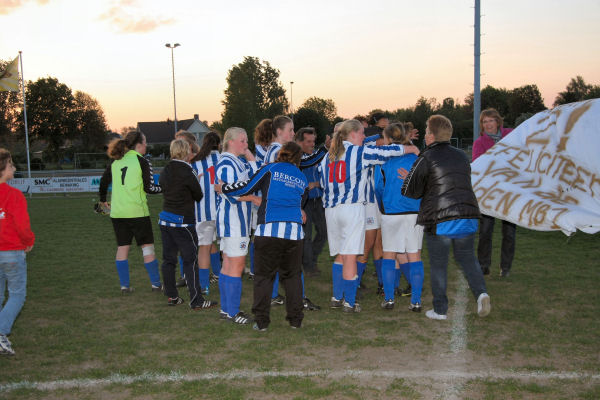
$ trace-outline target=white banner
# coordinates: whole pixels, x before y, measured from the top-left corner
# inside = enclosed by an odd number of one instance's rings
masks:
[[[600,98],[561,106],[537,114],[520,125],[512,132],[472,163],[472,184],[482,213],[515,223],[521,226],[540,231],[560,230],[568,235],[580,230],[587,233],[600,232]]]
[[[61,193],[84,192],[98,192],[101,176],[71,176],[69,177],[47,177],[25,178],[20,178],[14,179],[9,182],[10,185],[19,189],[24,193]]]

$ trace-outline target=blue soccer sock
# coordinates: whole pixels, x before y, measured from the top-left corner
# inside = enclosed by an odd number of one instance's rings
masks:
[[[218,252],[212,253],[210,255],[210,261],[213,274],[219,276],[221,269],[221,265],[220,252],[216,251]]]
[[[272,294],[271,298],[274,298],[278,296],[279,294],[278,290],[279,288],[279,273],[277,272],[273,283]]]
[[[155,259],[152,261],[144,264],[150,279],[152,285],[159,287],[161,286],[158,261]]]
[[[222,273],[220,273],[218,283],[220,292],[221,310],[229,315],[227,296],[227,285],[229,277],[229,276],[225,275]]]
[[[301,272],[302,291],[302,298],[304,299],[306,297],[305,294],[305,287],[304,278],[304,274],[305,273]]]
[[[400,283],[401,273],[401,269],[399,268],[395,268],[395,276],[394,287],[397,288],[399,287]]]
[[[234,316],[240,311],[240,307],[242,291],[242,281],[241,277],[229,277],[228,303],[229,301],[228,307],[230,312],[230,316]]]
[[[421,303],[421,299],[422,289],[424,281],[424,269],[422,261],[410,263],[410,282],[412,289],[411,299],[411,303],[415,304],[417,303]]]
[[[116,260],[116,267],[118,274],[120,282],[121,287],[128,287],[130,286],[130,282],[129,267],[128,260]]]
[[[333,297],[337,300],[341,300],[343,297],[343,279],[342,275],[343,269],[343,265],[338,263],[333,263],[332,268]]]
[[[411,274],[410,265],[412,263],[406,263],[398,265],[400,266],[401,274],[405,276],[406,281],[410,284],[410,272]],[[398,283],[400,286],[400,281]]]
[[[356,294],[358,283],[357,277],[354,279],[349,280],[343,279],[343,290],[345,302],[347,302],[353,308],[355,304]]]
[[[362,280],[362,277],[366,269],[366,263],[358,262],[357,260],[357,268],[358,282],[359,286]]]
[[[381,285],[383,284],[382,271],[382,259],[377,259],[379,260],[374,260],[373,262],[375,266],[376,271],[378,280],[378,284]]]
[[[210,273],[208,268],[204,269],[199,268],[199,280],[200,286],[202,290],[207,290],[209,287],[210,283],[209,279],[209,275]]]
[[[396,264],[394,259],[382,259],[382,271],[383,285],[385,297],[385,301],[394,301],[394,288],[396,272],[395,271],[395,264]]]
[[[178,256],[178,261],[180,268],[180,275],[182,278],[186,278],[185,277],[183,266],[183,260],[181,256]]]
[[[252,242],[251,240],[249,247],[250,268],[250,272],[253,276],[254,272],[254,249],[255,249],[253,240]]]

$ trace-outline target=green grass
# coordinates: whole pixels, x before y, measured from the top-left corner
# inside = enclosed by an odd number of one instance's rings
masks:
[[[177,373],[199,379],[167,382],[144,381],[103,385],[90,388],[39,390],[25,388],[0,392],[0,398],[22,399],[153,398],[183,399],[194,398],[295,398],[300,399],[441,398],[446,381],[432,378],[427,373],[452,369],[469,372],[494,371],[518,374],[535,371],[597,374],[600,369],[600,292],[597,287],[600,277],[598,235],[577,234],[569,240],[559,232],[541,233],[518,228],[516,256],[511,277],[502,281],[495,270],[486,279],[492,302],[492,313],[483,320],[474,314],[475,303],[469,291],[467,309],[467,350],[457,362],[449,350],[453,321],[435,322],[407,310],[408,298],[401,298],[392,312],[381,311],[370,264],[365,276],[366,290],[362,314],[348,315],[327,308],[330,295],[330,258],[325,250],[320,259],[321,278],[307,278],[307,296],[324,308],[318,312],[306,312],[303,328],[293,332],[286,323],[284,307],[272,308],[270,331],[258,333],[247,326],[235,326],[218,320],[218,310],[191,312],[186,306],[168,307],[162,294],[152,293],[139,251],[135,247],[130,257],[131,281],[136,290],[131,296],[121,296],[114,264],[115,242],[109,218],[92,213],[93,197],[29,198],[29,209],[37,242],[28,259],[28,296],[24,309],[16,322],[11,337],[17,356],[0,358],[0,385],[22,382],[44,382],[75,379],[103,379],[115,374],[130,375]],[[465,379],[459,397],[499,399],[510,398],[599,398],[600,390],[599,378],[549,380],[545,379]],[[323,372],[316,376],[268,376],[256,378],[205,379],[205,373],[288,371]],[[453,310],[457,284],[457,268],[453,263],[449,269],[450,316]],[[245,278],[241,309],[251,311],[252,283]],[[333,378],[326,372],[339,373],[349,370],[373,371],[374,376]],[[423,300],[425,310],[431,307],[427,259],[425,250],[426,279]],[[421,372],[423,377],[382,376],[382,371]],[[161,197],[151,197],[150,203],[153,217],[160,211]],[[160,236],[155,228],[156,248],[159,259],[161,254]],[[494,239],[494,250],[500,249],[499,228]],[[211,288],[210,298],[219,299],[217,286]],[[499,265],[497,250],[493,265]]]

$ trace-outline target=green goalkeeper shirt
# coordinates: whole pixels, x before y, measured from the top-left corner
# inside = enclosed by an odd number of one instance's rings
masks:
[[[148,160],[144,158],[141,154],[133,150],[129,150],[122,159],[113,161],[112,164],[108,166],[103,175],[100,184],[100,201],[106,201],[106,196],[108,185],[112,182],[111,210],[110,215],[113,218],[135,218],[149,216],[149,211],[147,202],[146,193],[154,194],[162,192],[161,187],[153,183],[152,169]]]

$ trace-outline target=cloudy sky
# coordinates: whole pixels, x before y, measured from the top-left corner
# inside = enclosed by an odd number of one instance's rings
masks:
[[[100,101],[112,130],[140,122],[173,119],[173,107],[170,51],[164,43],[181,43],[175,51],[175,65],[178,119],[187,119],[198,113],[203,120],[219,120],[228,70],[249,55],[268,61],[281,72],[281,80],[288,92],[293,80],[293,106],[298,106],[310,96],[334,99],[340,116],[348,117],[377,108],[392,110],[413,105],[420,96],[441,100],[449,96],[462,102],[473,87],[473,0],[370,0],[306,0],[302,2],[286,0],[225,1],[179,0],[164,1],[138,0],[79,1],[75,0],[0,0],[0,60],[12,60],[22,49],[25,80],[33,80],[48,76],[55,77],[75,90],[85,91]],[[482,0],[482,84],[511,89],[526,84],[537,84],[548,107],[573,76],[580,75],[589,83],[600,84],[600,0]]]

